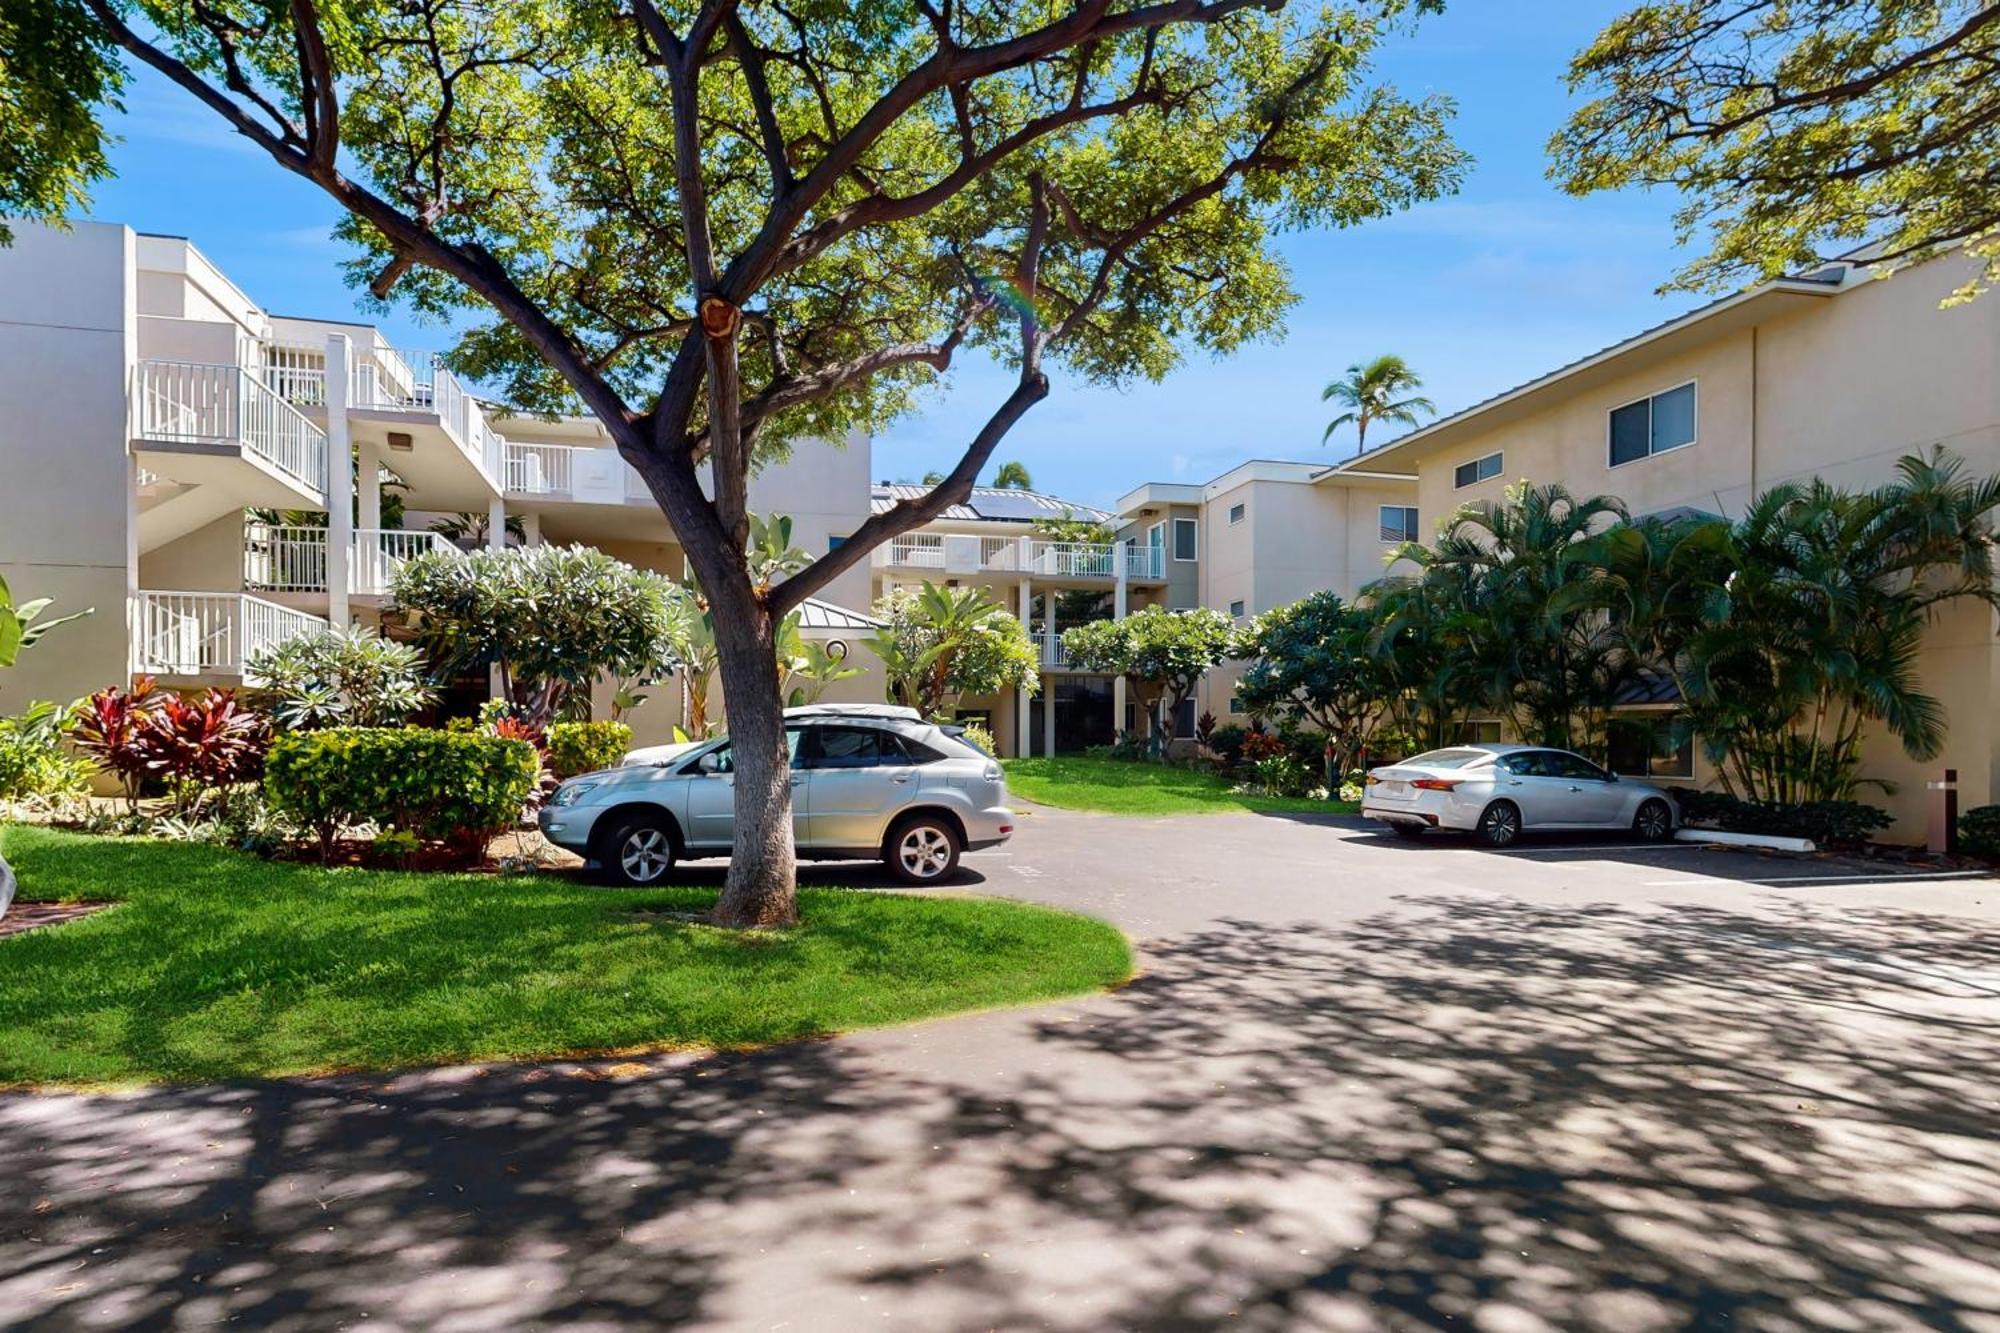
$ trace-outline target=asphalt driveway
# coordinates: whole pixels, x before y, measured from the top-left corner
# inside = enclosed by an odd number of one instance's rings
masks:
[[[1120,993],[718,1058],[685,1057],[85,1096],[0,1098],[0,1323],[11,1326],[494,1329],[725,1325],[750,1329],[1463,1328],[2000,1329],[2000,883],[1694,849],[1575,841],[1495,853],[1451,843],[1404,845],[1349,822],[1244,815],[1128,820],[1037,810],[1009,850],[969,857],[973,890],[1054,902],[1113,918],[1140,942],[1144,975]],[[810,875],[873,884],[874,872],[837,866]]]

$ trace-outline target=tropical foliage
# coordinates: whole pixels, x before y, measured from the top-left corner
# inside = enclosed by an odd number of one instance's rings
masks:
[[[1149,719],[1149,732],[1155,753],[1163,752],[1168,732],[1167,722],[1210,669],[1232,654],[1236,641],[1235,627],[1228,617],[1208,607],[1174,611],[1153,605],[1121,620],[1098,621],[1064,630],[1063,644],[1071,664],[1080,670],[1125,676]]]
[[[630,726],[618,721],[599,720],[593,721],[558,722],[549,728],[546,741],[547,763],[554,777],[563,779],[616,766],[632,746],[633,732]]]
[[[1436,413],[1434,402],[1412,392],[1422,386],[1422,379],[1399,355],[1387,354],[1349,366],[1344,377],[1329,382],[1320,393],[1322,402],[1332,402],[1346,408],[1329,422],[1323,433],[1322,444],[1344,425],[1355,426],[1358,453],[1365,452],[1368,427],[1376,421],[1415,426],[1422,415]]]
[[[1410,544],[1394,552],[1419,572],[1372,585],[1353,612],[1316,598],[1266,618],[1249,637],[1244,696],[1256,710],[1352,737],[1357,726],[1346,713],[1306,714],[1315,697],[1337,700],[1351,679],[1379,681],[1382,728],[1410,747],[1429,748],[1457,740],[1470,717],[1501,717],[1524,739],[1602,756],[1616,709],[1638,696],[1674,700],[1679,728],[1696,736],[1730,795],[1756,806],[1799,807],[1851,802],[1871,781],[1862,771],[1862,743],[1871,726],[1889,735],[1913,760],[1934,757],[1944,744],[1947,718],[1918,676],[1919,652],[1927,629],[1950,604],[1969,600],[1996,606],[1991,519],[2000,506],[2000,478],[1971,479],[1959,459],[1940,448],[1899,460],[1894,482],[1869,491],[1845,491],[1821,481],[1780,486],[1757,496],[1736,522],[1696,514],[1632,521],[1614,497],[1575,497],[1559,486],[1515,486],[1499,504],[1456,515],[1433,547]],[[1331,662],[1330,655],[1363,641],[1369,661]],[[1821,822],[1846,830],[1856,822],[1836,808]]]
[[[372,727],[396,725],[429,705],[436,693],[426,680],[423,653],[413,645],[393,641],[371,630],[354,627],[297,635],[250,657],[245,674],[257,682],[277,726],[285,730],[307,730],[336,725]]]
[[[67,711],[48,701],[37,701],[16,717],[0,717],[0,802],[34,799],[55,800],[81,795],[87,788],[92,766],[68,755],[63,744]]]
[[[991,484],[994,488],[1027,491],[1034,490],[1031,475],[1025,464],[1018,461],[1008,461],[1000,464],[995,471]]]
[[[47,598],[33,599],[16,604],[4,578],[0,578],[0,669],[14,665],[21,650],[31,646],[50,630],[62,624],[82,618],[92,613],[87,610],[48,620],[38,620],[40,615],[54,600]],[[0,123],[4,123],[5,112],[0,112]],[[0,237],[5,237],[4,229],[0,229]]]
[[[2000,278],[2000,78],[2000,17],[1991,4],[1941,0],[1673,0],[1639,6],[1610,24],[1570,65],[1570,85],[1591,95],[1551,143],[1556,178],[1573,193],[1661,184],[1679,187],[1687,198],[1676,219],[1683,244],[1705,232],[1706,248],[1675,280],[1684,287],[1720,290],[1810,266],[1833,251],[1869,244],[1870,261],[1894,269],[1963,241],[1985,265],[1954,297],[1967,300]]]
[[[427,552],[400,565],[393,584],[394,608],[408,618],[436,668],[461,670],[497,664],[502,693],[513,715],[534,727],[546,727],[571,691],[587,690],[600,673],[631,675],[647,672],[667,657],[690,612],[679,589],[665,577],[637,570],[592,548],[545,545],[462,553]]]
[[[884,663],[892,699],[933,718],[943,718],[960,697],[1039,687],[1039,657],[1025,628],[995,600],[978,588],[957,589],[926,583],[919,589],[896,589],[876,602],[873,613],[886,624],[862,640]]]
[[[360,824],[451,848],[466,856],[478,855],[487,840],[515,823],[537,780],[541,761],[531,743],[486,732],[345,727],[281,736],[270,746],[264,790],[275,808],[317,835],[323,858],[342,829]]]
[[[1315,729],[1325,738],[1323,766],[1328,789],[1337,789],[1339,776],[1359,766],[1372,741],[1390,715],[1380,704],[1391,687],[1386,658],[1372,651],[1378,617],[1368,609],[1346,603],[1335,593],[1327,590],[1259,617],[1240,638],[1234,654],[1250,660],[1237,685],[1237,696],[1249,713]],[[1218,734],[1212,715],[1202,717],[1211,726],[1203,748],[1212,747]],[[1243,741],[1232,736],[1234,750],[1240,752]]]
[[[121,782],[129,805],[135,807],[145,782],[159,782],[169,794],[175,815],[189,819],[199,814],[212,791],[226,804],[232,788],[260,777],[270,729],[265,717],[240,703],[232,691],[211,689],[189,697],[157,688],[150,678],[141,676],[130,690],[110,689],[96,693],[76,707],[70,736],[78,749]]]

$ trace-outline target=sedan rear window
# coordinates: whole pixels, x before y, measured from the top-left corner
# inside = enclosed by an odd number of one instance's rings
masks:
[[[1399,762],[1405,765],[1444,768],[1461,768],[1493,758],[1490,752],[1466,749],[1442,749],[1424,753]]]

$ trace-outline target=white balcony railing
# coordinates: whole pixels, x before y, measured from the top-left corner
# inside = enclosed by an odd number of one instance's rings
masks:
[[[1119,569],[1120,544],[1072,542],[948,533],[916,532],[895,538],[877,554],[876,564],[894,567],[970,572],[1021,573],[1049,578],[1115,580]],[[1130,579],[1164,579],[1164,551],[1157,547],[1124,544],[1124,575]]]
[[[439,356],[383,346],[357,349],[349,374],[349,407],[359,410],[403,411],[437,415],[447,434],[493,481],[500,482],[506,462],[504,438],[493,429],[480,403],[443,364]]]
[[[260,591],[309,592],[325,591],[328,587],[327,530],[319,527],[246,525],[244,552],[244,586]],[[459,549],[436,532],[389,529],[358,529],[353,533],[349,583],[351,592],[366,595],[387,595],[397,571],[412,557],[434,551],[457,553]]]
[[[1067,653],[1062,640],[1060,631],[1053,635],[1039,631],[1031,634],[1042,666],[1047,669],[1065,669],[1068,665]]]
[[[133,611],[133,671],[141,674],[175,676],[240,676],[255,684],[245,671],[245,663],[260,652],[297,635],[327,628],[327,620],[252,596],[240,594],[147,591],[136,595]]]
[[[505,490],[510,493],[606,503],[653,502],[652,494],[636,470],[609,448],[525,443],[505,442]]]
[[[139,364],[136,377],[137,427],[141,440],[181,443],[241,444],[282,472],[322,495],[326,489],[328,452],[325,433],[253,373],[234,365],[147,359]]]

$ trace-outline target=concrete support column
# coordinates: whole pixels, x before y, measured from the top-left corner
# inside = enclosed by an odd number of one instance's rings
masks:
[[[1028,757],[1031,752],[1031,693],[1025,685],[1017,690],[1016,725],[1016,757]],[[1030,580],[1023,578],[1018,585],[1018,616],[1023,626],[1032,627],[1032,597]],[[1025,548],[1026,539],[1022,539]]]
[[[489,550],[500,551],[506,549],[506,512],[504,499],[496,495],[489,503],[487,543]],[[498,663],[489,668],[489,696],[496,699],[502,697],[502,685]]]
[[[543,544],[543,538],[541,533],[539,512],[529,512],[523,515],[523,522],[525,541],[528,546],[539,546]]]
[[[1131,545],[1129,540],[1117,542],[1114,590],[1114,619],[1121,620],[1127,617],[1129,610],[1128,564]],[[1114,736],[1122,736],[1126,729],[1127,682],[1123,674],[1113,678]]]
[[[1054,677],[1052,673],[1044,671],[1043,676],[1045,693],[1044,698],[1043,736],[1044,754],[1052,757],[1055,753],[1055,722]],[[1052,653],[1057,642],[1057,616],[1056,609],[1057,597],[1054,588],[1044,592],[1045,611],[1044,616],[1045,643],[1050,646],[1044,651]]]
[[[329,622],[336,628],[346,628],[350,622],[355,493],[352,445],[348,421],[350,340],[346,334],[328,334],[326,362],[327,473],[325,487],[328,520],[326,559]]]
[[[380,478],[382,467],[382,445],[373,440],[363,440],[356,443],[357,464],[356,473],[358,489],[358,517],[357,528],[364,530],[378,530],[382,528],[382,489]]]

